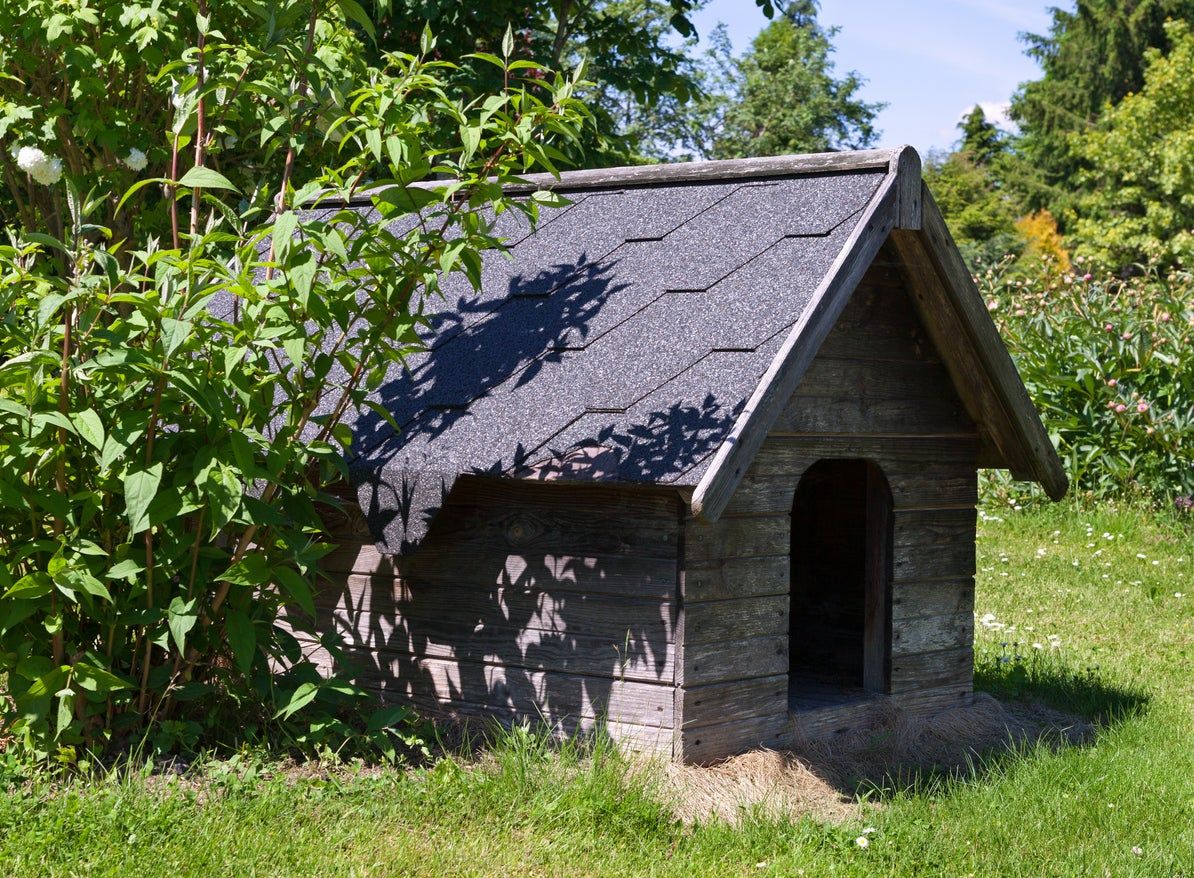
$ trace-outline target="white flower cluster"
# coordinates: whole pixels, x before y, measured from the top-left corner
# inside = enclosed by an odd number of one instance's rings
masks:
[[[19,168],[30,175],[34,181],[43,185],[52,185],[60,180],[62,175],[62,163],[61,159],[49,156],[39,148],[30,146],[20,147],[16,159]]]
[[[141,171],[145,169],[148,163],[146,153],[136,148],[130,148],[128,155],[122,161],[128,168],[135,172]]]

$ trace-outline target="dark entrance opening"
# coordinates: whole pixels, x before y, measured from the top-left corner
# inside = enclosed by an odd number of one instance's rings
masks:
[[[890,593],[892,542],[892,502],[890,488],[879,466],[861,459],[825,459],[808,468],[798,485],[791,515],[791,594],[789,636],[789,700],[793,709],[808,709],[890,691]]]

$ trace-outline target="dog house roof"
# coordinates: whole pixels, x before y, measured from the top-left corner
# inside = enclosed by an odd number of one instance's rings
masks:
[[[981,400],[967,401],[991,451],[986,462],[1042,482],[1054,497],[1065,492],[1065,479],[1051,445],[958,253],[922,186],[915,151],[904,149],[574,172],[528,182],[566,194],[569,205],[544,211],[533,233],[511,213],[499,218],[498,235],[508,238],[509,258],[494,252],[484,259],[480,292],[456,275],[443,280],[444,303],[424,337],[428,349],[386,380],[372,398],[390,411],[399,429],[366,412],[354,422],[356,457],[350,465],[359,500],[383,551],[401,552],[418,543],[458,476],[470,472],[517,478],[649,484],[691,489],[693,511],[709,520],[717,518],[774,418],[797,384],[875,254],[894,228],[919,231],[934,270],[971,338],[959,341],[981,368]],[[973,367],[960,355],[957,369]]]

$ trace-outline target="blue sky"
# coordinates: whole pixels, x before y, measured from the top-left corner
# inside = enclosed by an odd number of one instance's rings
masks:
[[[841,28],[835,40],[837,72],[856,70],[868,81],[862,95],[868,101],[885,101],[889,106],[878,116],[882,147],[910,143],[923,153],[932,148],[947,148],[959,136],[955,126],[963,113],[978,102],[991,114],[1002,107],[1020,82],[1039,77],[1039,68],[1024,55],[1019,32],[1046,32],[1049,22],[1048,5],[1070,6],[1065,0],[841,0],[821,0],[820,21]],[[707,34],[720,20],[726,24],[736,52],[743,50],[767,21],[752,0],[714,0],[692,18],[701,35]]]

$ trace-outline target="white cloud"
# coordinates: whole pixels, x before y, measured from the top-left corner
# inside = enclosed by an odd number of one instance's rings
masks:
[[[1018,129],[1015,123],[1009,115],[1010,107],[1010,101],[980,101],[975,104],[970,105],[963,109],[957,116],[955,124],[960,124],[965,117],[971,113],[975,106],[981,108],[987,121],[992,123],[1005,132],[1016,133]]]

